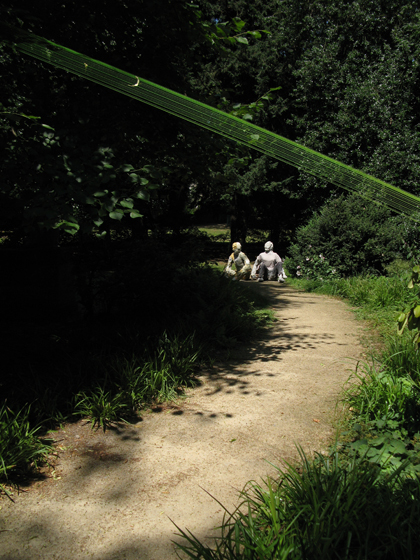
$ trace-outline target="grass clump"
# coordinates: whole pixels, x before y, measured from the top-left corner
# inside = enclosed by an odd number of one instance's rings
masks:
[[[312,462],[300,450],[300,467],[290,466],[283,470],[278,469],[279,479],[275,482],[269,480],[264,484],[250,483],[241,494],[241,504],[232,514],[226,512],[220,537],[216,538],[213,546],[204,545],[192,533],[179,530],[183,541],[177,545],[189,558],[208,560],[274,560],[377,559],[417,558],[420,535],[417,529],[417,520],[420,513],[420,498],[419,485],[401,477],[397,470],[385,481],[380,473],[380,469],[363,460],[354,459],[344,464],[337,453],[328,458],[318,455]]]
[[[26,406],[17,412],[13,412],[5,403],[0,408],[0,477],[7,480],[12,472],[18,473],[27,472],[28,468],[37,468],[51,449],[51,443],[49,439],[39,437],[41,426],[33,426],[30,420],[30,407]]]

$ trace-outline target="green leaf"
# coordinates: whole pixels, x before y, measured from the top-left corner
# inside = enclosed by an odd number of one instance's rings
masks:
[[[96,220],[94,220],[94,224],[98,227],[99,227],[105,222],[100,218]]]
[[[133,218],[137,218],[142,217],[142,213],[141,215],[138,211],[135,210],[130,213],[130,217]]]
[[[245,22],[238,17],[234,17],[232,21],[237,31],[241,31],[242,29],[246,24]]]
[[[134,168],[131,164],[127,164],[122,166],[122,171],[125,172],[129,172],[133,170]]]
[[[250,136],[252,140],[256,141],[259,140],[260,136],[259,134],[251,134],[251,136]]]
[[[120,221],[121,220],[123,216],[123,212],[116,210],[109,213],[109,215],[110,218]]]
[[[120,205],[125,208],[132,209],[134,205],[132,201],[133,200],[127,199],[126,200],[122,200],[120,201]]]
[[[261,37],[261,33],[258,31],[248,31],[248,35],[249,34],[255,38],[256,39],[260,39]]]
[[[390,448],[393,453],[403,454],[407,452],[406,447],[402,441],[400,440],[393,439],[390,444]]]
[[[384,436],[380,436],[380,437],[375,438],[371,440],[370,444],[375,447],[377,447],[383,444],[384,443],[386,438]],[[378,423],[377,424],[378,426]]]
[[[243,44],[247,44],[248,45],[249,43],[247,38],[242,36],[240,37],[236,37],[236,41],[239,43]]]
[[[52,227],[54,228],[52,229],[62,229],[68,233],[72,235],[74,235],[80,228],[79,224],[75,222],[65,221],[65,220]]]
[[[221,37],[226,37],[227,35],[225,30],[219,25],[215,27],[216,31],[216,35],[219,35]],[[222,23],[221,25],[223,25]]]
[[[108,191],[98,191],[94,193],[93,196],[97,197],[101,197],[106,196],[107,193],[108,195]]]

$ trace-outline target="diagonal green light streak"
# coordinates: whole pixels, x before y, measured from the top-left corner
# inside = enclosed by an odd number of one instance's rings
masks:
[[[420,221],[420,198],[405,191],[290,140],[188,97],[101,62],[32,34],[14,30],[14,40],[19,51],[142,102],[171,114],[230,139],[248,146],[265,154],[345,189],[356,192],[363,197],[383,205],[416,221]]]

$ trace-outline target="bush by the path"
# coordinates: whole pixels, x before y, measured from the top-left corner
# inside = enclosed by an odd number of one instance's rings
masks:
[[[319,212],[313,216],[307,225],[298,229],[295,242],[289,249],[289,256],[287,260],[287,268],[289,275],[301,275],[307,278],[330,278],[334,276],[352,276],[363,273],[382,274],[386,268],[400,253],[406,236],[406,228],[399,218],[392,218],[389,211],[371,202],[361,199],[359,195],[350,194],[329,200]]]

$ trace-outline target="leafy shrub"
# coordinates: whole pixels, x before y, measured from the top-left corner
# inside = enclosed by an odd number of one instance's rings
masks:
[[[317,255],[308,251],[308,255],[302,263],[302,265],[297,265],[296,270],[296,277],[302,277],[308,280],[314,279],[315,280],[323,281],[339,277],[338,276],[337,271],[322,254]],[[286,260],[286,267],[289,263],[289,259]]]
[[[298,229],[295,242],[289,249],[289,258],[287,262],[288,272],[295,275],[298,270],[307,267],[312,275],[316,274],[315,263],[320,264],[316,259],[316,255],[322,255],[329,266],[340,276],[351,276],[363,273],[377,274],[383,271],[385,266],[391,263],[397,257],[402,245],[404,232],[402,225],[398,220],[390,217],[389,211],[370,202],[362,200],[359,195],[343,195],[327,202],[318,214],[313,217],[307,225]]]

